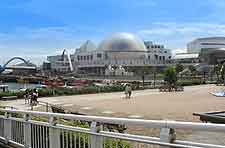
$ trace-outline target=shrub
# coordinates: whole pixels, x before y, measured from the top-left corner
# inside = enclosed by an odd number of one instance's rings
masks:
[[[23,98],[25,94],[25,91],[18,91],[20,92],[16,92],[17,99],[18,98]]]
[[[53,94],[53,89],[40,89],[39,88],[38,93],[40,97],[44,97],[53,96],[54,92]]]
[[[4,97],[17,96],[17,93],[15,92],[1,92],[0,94],[0,98]]]
[[[71,95],[87,94],[102,93],[117,92],[124,91],[124,86],[118,84],[118,85],[107,86],[101,87],[94,86],[90,86],[82,88],[47,88],[48,89],[44,88],[38,89],[39,98],[40,97],[49,97],[54,96]],[[5,92],[0,93],[0,98],[8,96],[16,96],[19,98],[23,98],[25,94],[25,91],[21,91],[17,92]],[[133,90],[141,89],[138,85],[134,85]]]
[[[164,81],[168,83],[167,84],[170,92],[172,89],[172,87],[176,85],[177,80],[177,76],[176,71],[174,67],[169,66],[165,71],[164,76]]]
[[[199,85],[201,84],[201,80],[181,80],[176,83],[181,86],[186,86]]]

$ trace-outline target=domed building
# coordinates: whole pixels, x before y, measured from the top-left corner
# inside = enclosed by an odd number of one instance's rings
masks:
[[[75,65],[76,65],[79,72],[97,74],[104,75],[106,70],[109,66],[129,68],[130,67],[135,67],[136,70],[138,67],[149,66],[163,66],[166,64],[167,60],[171,58],[171,52],[169,49],[165,49],[163,45],[157,45],[150,42],[145,42],[141,39],[133,34],[127,33],[116,33],[102,41],[99,45],[95,48],[94,44],[90,41],[86,42],[86,44],[82,45],[81,48],[77,49],[74,56]],[[87,50],[83,47],[92,47],[95,49],[89,49]],[[91,45],[85,45],[89,43]]]
[[[80,73],[91,74],[104,75],[108,73],[113,73],[117,74],[119,73],[129,75],[132,73],[141,72],[139,69],[145,66],[158,66],[163,67],[171,57],[171,50],[167,49],[162,45],[153,44],[153,42],[149,41],[145,42],[141,39],[133,34],[127,33],[116,33],[100,42],[100,44],[96,46],[93,42],[89,40],[85,42],[77,49],[73,55],[71,55],[71,59],[64,58],[64,60],[60,61],[62,55],[48,57],[50,63],[54,66],[53,70],[58,71],[62,71],[62,69],[69,69],[68,64],[69,66],[72,61],[73,69]],[[113,66],[113,71],[109,68]],[[60,65],[58,63],[64,63]]]
[[[138,59],[142,59],[147,57],[147,50],[145,45],[143,41],[135,36],[131,34],[125,33],[118,33],[113,35],[107,39],[103,41],[100,44],[98,48],[98,51],[103,51],[106,53],[107,59],[114,60],[121,60]]]

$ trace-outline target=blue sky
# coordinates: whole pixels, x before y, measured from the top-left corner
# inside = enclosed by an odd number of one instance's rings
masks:
[[[0,50],[1,52],[0,63],[13,56],[20,56],[31,59],[37,63],[45,59],[47,55],[57,54],[61,52],[63,48],[70,49],[70,53],[83,42],[88,39],[93,41],[97,44],[106,37],[116,32],[128,32],[136,34],[144,40],[151,40],[155,42],[165,44],[166,47],[176,50],[182,50],[186,48],[186,43],[197,37],[216,36],[225,36],[225,0],[140,0],[6,0],[1,2],[0,7],[1,12],[0,15],[1,20],[0,25]]]

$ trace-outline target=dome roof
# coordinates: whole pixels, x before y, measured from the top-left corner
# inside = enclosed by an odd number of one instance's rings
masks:
[[[143,41],[137,37],[131,34],[127,33],[116,33],[107,39],[103,41],[100,44],[98,48],[98,50],[106,51],[117,52],[132,52],[130,51],[137,52],[146,52],[147,50],[145,45]]]

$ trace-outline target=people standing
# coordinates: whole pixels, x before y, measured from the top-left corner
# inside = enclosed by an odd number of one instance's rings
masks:
[[[32,95],[32,99],[34,104],[37,105],[38,101],[37,98],[38,100],[38,93],[37,89],[34,89]]]

